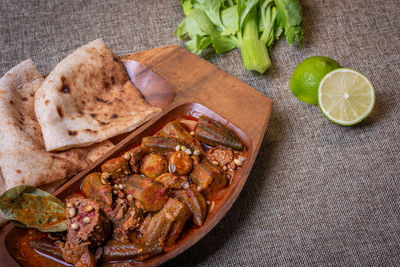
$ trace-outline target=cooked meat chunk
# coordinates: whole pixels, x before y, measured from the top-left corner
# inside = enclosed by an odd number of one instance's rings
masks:
[[[163,184],[166,188],[171,189],[177,189],[188,188],[190,184],[189,185],[188,177],[186,176],[178,176],[171,173],[164,173],[156,178],[156,182],[157,181]]]
[[[124,191],[125,191],[128,197],[130,195],[134,198],[138,200],[141,204],[145,212],[150,211],[159,211],[163,207],[166,202],[168,198],[167,193],[167,189],[160,183],[149,178],[134,174],[128,177],[121,182]]]
[[[100,204],[101,208],[107,212],[111,211],[112,207],[112,188],[110,183],[102,183],[101,173],[95,172],[86,176],[83,181],[81,189],[84,194],[89,198],[95,201]]]
[[[174,242],[179,236],[187,219],[190,217],[191,213],[189,209],[186,205],[179,201],[173,198],[169,198],[163,209],[153,216],[152,216],[143,236],[143,241],[146,245],[150,247],[165,246]]]
[[[108,238],[110,233],[110,224],[105,214],[98,203],[92,200],[83,198],[76,198],[67,199],[66,219],[67,217],[67,240],[63,249],[63,256],[66,261],[77,266],[95,266],[95,258],[92,252],[98,247],[102,245]]]
[[[129,158],[129,165],[131,169],[132,173],[139,173],[140,171],[140,167],[141,161],[143,157],[143,152],[141,147],[139,146],[137,147],[136,147],[127,152],[128,154],[129,155],[125,156]]]
[[[185,175],[189,173],[192,169],[193,165],[193,162],[190,156],[190,155],[183,151],[179,151],[172,153],[169,158],[168,165],[169,163],[169,171],[174,174],[181,175]]]
[[[66,242],[66,243],[63,249],[63,257],[66,262],[74,264],[74,266],[89,267],[95,267],[96,263],[96,260],[94,255],[89,249],[90,242],[86,242],[81,244],[74,244],[70,242]]]
[[[120,178],[122,178],[128,176],[131,172],[129,166],[128,160],[123,157],[117,157],[119,158],[114,158],[104,163],[101,167],[102,172],[108,173],[112,175],[111,176],[115,184]]]
[[[123,242],[129,242],[129,232],[139,227],[144,218],[144,216],[142,210],[138,208],[132,203],[124,214],[123,218],[119,220],[114,222],[113,240],[114,239]]]
[[[228,178],[226,173],[222,169],[207,161],[203,161],[199,163],[195,162],[193,170],[190,175],[191,180],[197,185],[199,189],[207,193],[225,188],[228,184]]]
[[[207,153],[207,157],[210,162],[212,162],[216,161],[218,164],[218,166],[222,167],[227,165],[232,162],[233,162],[234,156],[234,154],[232,150],[231,149],[227,149],[220,147],[212,147]]]
[[[168,164],[166,159],[162,155],[156,154],[149,154],[144,157],[141,166],[141,173],[150,178],[153,179],[162,174],[162,173],[166,173],[168,170]]]

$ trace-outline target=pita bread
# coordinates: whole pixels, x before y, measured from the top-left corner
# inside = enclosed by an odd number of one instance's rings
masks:
[[[25,184],[36,186],[49,183],[66,178],[84,168],[97,159],[103,154],[113,147],[112,143],[108,141],[85,149],[79,148],[59,153],[50,153],[45,150],[44,144],[39,125],[36,119],[34,111],[34,94],[44,80],[36,68],[32,60],[28,59],[12,69],[0,79],[0,177],[2,181],[0,183],[0,193],[10,188],[18,185]]]
[[[123,65],[102,40],[98,39],[78,49],[59,63],[48,75],[35,95],[35,112],[42,130],[45,146],[48,151],[61,150],[73,147],[86,146],[135,129],[162,110],[150,106],[130,81]]]

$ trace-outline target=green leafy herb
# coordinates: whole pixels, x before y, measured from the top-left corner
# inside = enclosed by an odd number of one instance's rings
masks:
[[[272,65],[268,53],[267,47],[270,48],[279,37],[284,33],[290,45],[294,43],[296,38],[301,48],[303,48],[302,40],[303,36],[302,23],[302,12],[299,0],[181,0],[184,12],[187,17],[183,20],[174,33],[182,39],[189,38],[186,43],[187,49],[194,53],[199,54],[207,47],[211,45],[218,54],[224,53],[236,48],[241,48],[243,61],[245,68],[249,70],[255,70],[262,73]]]
[[[65,214],[65,207],[62,201],[48,193],[32,186],[24,185],[20,185],[12,188],[6,191],[0,198],[0,209],[4,217],[5,218],[14,221],[18,227],[35,228],[44,232],[54,232],[65,231],[67,228]]]
[[[276,5],[277,9],[277,21],[280,27],[284,30],[286,38],[290,45],[292,45],[297,37],[300,47],[304,48],[303,47],[302,40],[303,36],[302,23],[303,18],[302,15],[301,6],[298,0],[275,0]]]

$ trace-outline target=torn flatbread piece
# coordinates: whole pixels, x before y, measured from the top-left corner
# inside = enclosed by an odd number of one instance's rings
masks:
[[[113,147],[112,143],[108,141],[85,148],[78,148],[58,153],[50,153],[46,151],[41,133],[41,130],[35,116],[34,109],[34,96],[35,92],[43,82],[43,78],[36,68],[32,60],[28,59],[12,69],[0,79],[0,177],[2,180],[0,183],[0,194],[12,187],[24,184],[36,186],[49,183],[66,178],[84,168],[96,160]]]
[[[131,82],[124,66],[102,40],[99,39],[79,48],[60,62],[48,75],[35,95],[35,112],[41,127],[46,148],[49,151],[63,150],[69,148],[86,146],[135,129],[161,111],[160,109],[150,106],[143,98],[140,92]]]

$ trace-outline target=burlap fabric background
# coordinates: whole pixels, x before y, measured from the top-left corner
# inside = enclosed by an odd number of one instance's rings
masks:
[[[400,0],[301,0],[304,11],[305,51],[289,46],[283,38],[271,51],[273,66],[263,75],[243,70],[239,50],[220,56],[211,51],[205,51],[203,57],[272,98],[275,105],[262,147],[250,176],[239,198],[225,218],[199,243],[169,263],[170,266],[205,266],[326,265],[383,266],[400,264],[400,92]],[[0,75],[28,57],[34,60],[42,74],[49,72],[59,61],[78,47],[96,38],[102,37],[117,54],[124,54],[171,44],[183,44],[172,33],[184,16],[178,1],[172,0],[113,1],[98,0],[94,1],[2,1],[0,8]],[[290,77],[296,66],[305,58],[314,55],[323,55],[335,58],[343,66],[355,68],[369,76],[376,88],[376,106],[369,118],[357,126],[342,127],[329,122],[319,111],[318,107],[301,103],[289,91]]]

